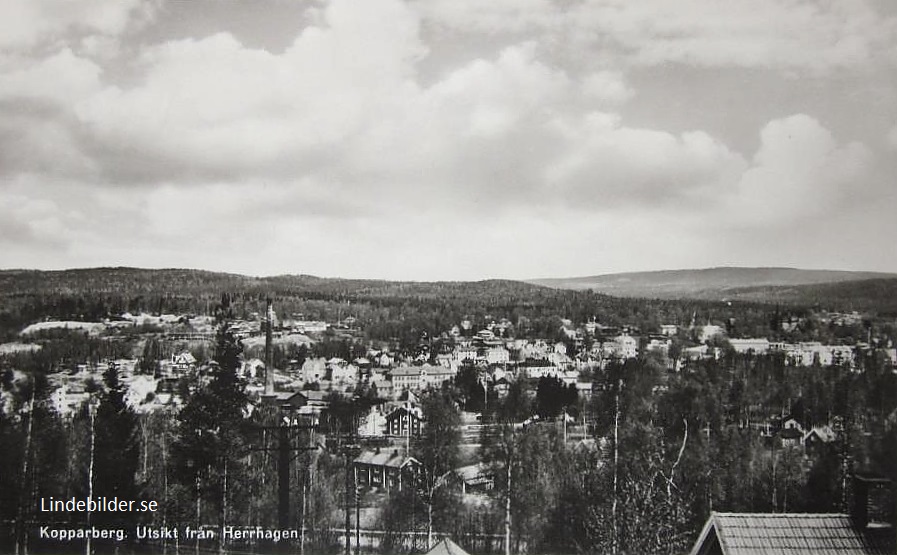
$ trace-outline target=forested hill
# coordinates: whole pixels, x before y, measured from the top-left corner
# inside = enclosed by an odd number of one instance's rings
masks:
[[[212,314],[225,296],[237,318],[263,312],[267,295],[273,296],[279,316],[333,321],[353,315],[372,337],[413,339],[422,333],[439,334],[467,318],[479,325],[503,318],[529,329],[527,333],[549,337],[557,332],[561,317],[579,323],[594,318],[608,325],[634,324],[645,330],[656,329],[662,323],[688,324],[696,315],[700,320],[736,318],[744,334],[766,334],[772,311],[779,310],[769,303],[834,310],[857,310],[880,314],[897,314],[897,279],[779,287],[761,286],[728,289],[718,299],[710,293],[697,298],[675,300],[631,298],[503,280],[468,282],[398,282],[328,278],[300,275],[260,277],[182,269],[95,268],[58,271],[0,270],[0,336],[11,338],[26,325],[48,318],[94,321],[127,312]],[[733,306],[721,300],[740,301]]]
[[[886,284],[891,280],[897,280],[897,274],[781,268],[720,267],[694,270],[675,270],[612,274],[573,278],[542,279],[528,280],[529,283],[572,290],[593,290],[597,292],[617,296],[650,298],[724,300],[744,299],[758,302],[815,305],[833,300],[855,303],[864,307],[882,300],[891,300],[880,296],[894,290]],[[862,292],[864,282],[872,286],[872,291]],[[834,294],[834,299],[821,295],[824,290]]]
[[[235,274],[185,269],[149,269],[114,267],[64,270],[57,271],[21,270],[0,270],[0,297],[39,294],[108,294],[126,296],[144,295],[155,296],[217,298],[223,293],[230,293],[289,297],[295,295],[318,297],[371,297],[375,298],[408,297],[414,298],[509,297],[516,298],[548,296],[555,297],[556,293],[542,286],[507,280],[488,280],[473,282],[401,282],[397,281],[327,278],[305,275],[284,275],[268,277],[255,277]]]
[[[842,311],[874,312],[880,315],[897,316],[897,278],[876,279],[790,286],[763,286],[738,288],[726,291],[726,298],[730,300],[816,307],[832,307]]]
[[[561,317],[579,323],[595,318],[608,325],[635,325],[650,331],[663,323],[688,323],[696,313],[703,319],[737,317],[741,324],[760,333],[768,329],[771,307],[747,302],[733,308],[720,302],[647,300],[615,297],[587,291],[570,291],[513,281],[493,280],[474,282],[399,282],[321,278],[306,275],[257,277],[193,270],[171,269],[98,268],[60,271],[0,271],[0,335],[10,339],[28,324],[48,318],[94,321],[127,312],[212,314],[225,296],[236,317],[245,317],[264,312],[266,296],[273,296],[278,315],[331,322],[352,315],[372,338],[397,338],[405,342],[417,341],[423,333],[439,335],[467,318],[477,326],[506,317],[518,327],[518,333],[551,338],[558,333]]]
[[[5,296],[21,294],[57,294],[61,293],[82,294],[96,293],[147,294],[157,294],[174,293],[181,294],[223,291],[256,286],[260,279],[242,275],[185,269],[160,269],[156,270],[124,267],[105,267],[52,271],[30,270],[0,270],[0,295]]]

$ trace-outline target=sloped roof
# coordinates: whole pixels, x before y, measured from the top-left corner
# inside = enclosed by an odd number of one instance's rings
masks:
[[[422,367],[414,367],[404,366],[392,370],[390,373],[392,377],[399,376],[416,376],[421,374]]]
[[[423,415],[422,410],[418,407],[399,406],[389,411],[386,417],[389,420],[403,416],[404,414],[408,414],[419,420],[423,420]]]
[[[462,480],[469,483],[474,482],[489,481],[490,467],[486,464],[481,462],[475,464],[461,467],[454,469],[454,473]]]
[[[815,435],[822,441],[826,443],[833,442],[836,438],[835,434],[833,430],[830,426],[824,426],[820,427],[814,427],[804,436],[804,440],[805,440],[813,435]]]
[[[446,538],[437,544],[425,554],[427,555],[469,555],[467,552],[450,539]]]
[[[366,464],[368,465],[400,468],[408,464],[419,464],[417,460],[412,457],[408,457],[397,450],[370,451],[366,450],[360,453],[353,461],[357,464]]]
[[[884,555],[890,551],[883,545],[874,545],[859,531],[854,527],[849,516],[844,514],[778,514],[756,513],[719,513],[713,512],[708,520],[690,555],[704,554],[716,539],[723,555],[799,555],[803,554],[832,555]]]
[[[306,390],[301,392],[305,397],[308,401],[319,402],[327,402],[326,399],[328,392],[324,391]]]

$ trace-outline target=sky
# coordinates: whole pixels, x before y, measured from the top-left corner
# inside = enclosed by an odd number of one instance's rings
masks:
[[[521,279],[714,266],[776,266],[897,272],[897,4],[889,0],[282,0],[3,0],[0,14],[0,268],[58,269],[95,266],[184,267],[258,275],[292,274],[409,280]]]

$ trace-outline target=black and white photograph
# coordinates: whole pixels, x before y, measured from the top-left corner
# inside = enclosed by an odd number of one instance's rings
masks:
[[[894,555],[897,546],[897,1],[881,0],[3,0],[0,4],[0,555]]]

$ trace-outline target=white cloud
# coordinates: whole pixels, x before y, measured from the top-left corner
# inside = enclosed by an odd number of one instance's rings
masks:
[[[797,222],[818,219],[838,209],[840,205],[852,198],[862,198],[872,164],[872,155],[868,148],[857,142],[838,145],[831,133],[812,117],[802,114],[769,122],[761,131],[761,143],[750,168],[742,176],[738,184],[738,194],[732,198],[731,215],[735,221],[750,225],[793,225]]]
[[[639,65],[654,65],[675,62],[703,67],[737,67],[823,72],[869,66],[883,59],[891,66],[897,62],[897,18],[879,14],[867,0],[798,0],[787,2],[776,0],[682,0],[675,2],[664,0],[586,0],[573,4],[566,2],[533,2],[535,10],[525,12],[517,2],[480,2],[476,0],[457,0],[450,2],[427,3],[426,15],[434,25],[448,26],[461,33],[496,32],[502,29],[501,22],[506,22],[505,30],[539,32],[544,36],[543,42],[569,49],[569,56],[578,56],[582,51],[596,52],[599,58],[621,60]]]
[[[557,7],[549,0],[493,0],[486,2],[474,0],[413,0],[410,5],[435,25],[461,31],[476,31],[490,34],[511,33],[519,33],[543,28],[557,17]]]
[[[333,0],[302,18],[285,49],[249,48],[237,30],[152,42],[159,33],[128,43],[129,19],[93,18],[75,9],[59,20],[47,15],[18,44],[35,48],[0,55],[0,241],[11,265],[45,266],[49,255],[57,265],[120,264],[205,267],[259,273],[298,271],[332,275],[438,278],[517,277],[712,264],[709,254],[736,262],[758,246],[741,238],[761,228],[798,235],[835,210],[856,217],[871,191],[881,192],[882,163],[862,143],[882,141],[881,130],[871,139],[803,114],[771,120],[769,113],[827,113],[798,97],[773,99],[759,109],[737,106],[719,85],[720,98],[708,103],[704,120],[650,118],[695,101],[691,85],[657,95],[645,89],[659,73],[678,79],[673,61],[703,66],[814,70],[824,97],[828,70],[877,63],[891,55],[892,21],[870,18],[867,4],[848,0],[855,12],[832,4],[760,0],[751,7],[730,3],[592,0],[569,4],[537,0],[476,2],[474,17],[463,10],[467,3]],[[864,232],[894,228],[884,220],[894,196],[877,198],[876,222],[864,222]],[[732,136],[760,129],[759,147],[738,147]],[[770,256],[784,257],[808,241],[769,246]],[[447,42],[476,33],[482,34],[457,51]],[[729,73],[732,83],[757,72]],[[233,253],[233,266],[222,265],[224,252]],[[897,130],[886,138],[897,149]],[[561,52],[587,60],[579,65]]]
[[[94,62],[77,56],[67,47],[49,57],[29,64],[14,64],[21,67],[8,68],[3,74],[3,78],[0,82],[0,100],[21,99],[35,99],[51,101],[55,104],[71,106],[78,101],[96,93],[100,88],[100,80],[101,68]]]
[[[897,150],[897,123],[895,126],[890,129],[887,134],[885,138],[886,145],[893,150]]]
[[[5,0],[0,5],[0,48],[10,48],[15,49],[30,48],[44,42],[54,43],[65,39],[69,33],[81,35],[117,35],[125,31],[131,23],[146,21],[151,16],[157,2],[152,0]]]
[[[582,81],[583,93],[588,97],[604,103],[613,104],[620,104],[625,102],[634,96],[635,91],[626,84],[621,73],[617,71],[609,71],[605,70],[592,73],[586,76]]]
[[[554,105],[569,86],[567,77],[561,72],[549,68],[535,59],[535,45],[530,43],[507,48],[501,52],[496,62],[477,60],[450,74],[426,92],[435,110],[453,110],[448,116],[457,121],[466,122],[466,134],[487,136],[505,133],[520,123],[520,119],[544,107]]]
[[[548,184],[575,205],[608,209],[629,205],[652,206],[689,203],[705,195],[714,193],[744,167],[744,161],[717,140],[702,131],[687,132],[678,136],[663,131],[625,127],[617,116],[603,113],[593,113],[574,123],[559,121],[555,124],[565,143],[564,154],[546,168],[545,177]]]
[[[106,145],[127,145],[127,151],[173,164],[172,171],[224,174],[236,172],[294,171],[305,162],[295,156],[316,154],[312,151],[346,140],[393,102],[391,97],[411,85],[412,65],[425,51],[417,36],[417,20],[398,2],[386,0],[359,5],[342,1],[333,2],[322,16],[323,27],[308,27],[282,55],[246,48],[231,35],[222,33],[199,40],[180,40],[150,48],[142,55],[143,79],[137,86],[126,88],[112,86],[79,107],[77,113],[84,125]],[[373,16],[384,17],[385,24],[369,25]],[[130,163],[128,152],[119,152],[116,157]]]

